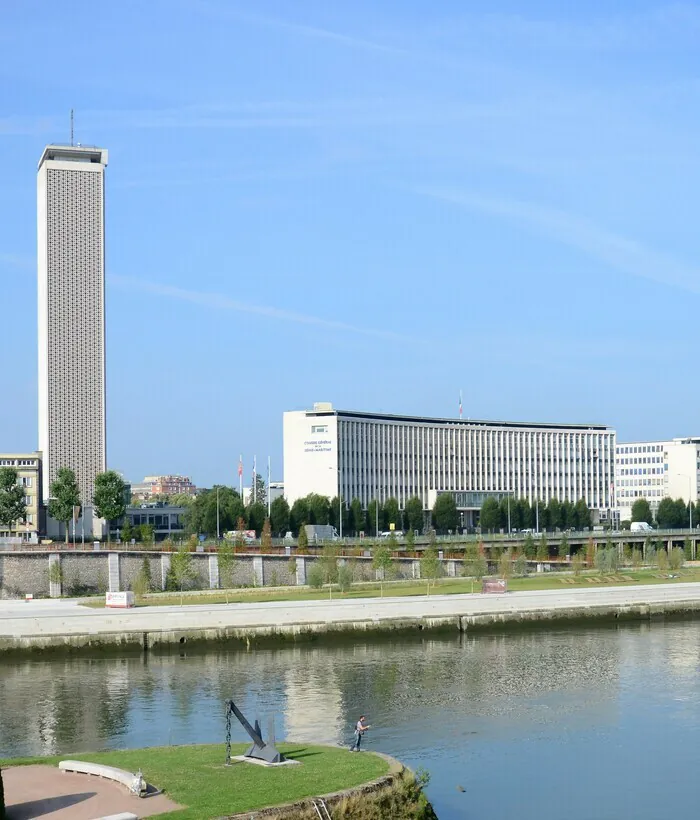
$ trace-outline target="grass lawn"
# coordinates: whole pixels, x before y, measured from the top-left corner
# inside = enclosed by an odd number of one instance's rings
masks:
[[[266,806],[291,802],[307,797],[345,789],[370,781],[387,773],[390,767],[385,760],[371,753],[354,754],[345,749],[284,743],[277,746],[289,758],[300,760],[302,765],[270,768],[239,762],[225,767],[225,745],[182,746],[129,750],[0,761],[0,767],[38,763],[56,765],[61,759],[75,759],[106,764],[136,772],[140,768],[148,782],[164,789],[169,797],[187,808],[157,816],[182,820],[199,820],[258,809]],[[243,754],[247,744],[232,744],[232,755]]]
[[[577,577],[570,573],[545,573],[522,578],[511,578],[508,582],[509,591],[526,591],[634,584],[652,584],[690,582],[700,582],[700,566],[691,566],[672,573],[668,571],[662,572],[656,569],[620,569],[610,576],[588,571]],[[182,599],[183,605],[196,604],[245,603],[255,603],[275,601],[308,601],[329,599],[328,589],[318,590],[306,588],[296,589],[292,588],[231,590],[227,597],[222,591],[191,593],[184,593]],[[467,594],[480,591],[480,582],[462,578],[444,578],[431,585],[431,594]],[[384,595],[393,597],[426,595],[427,586],[425,582],[414,581],[388,583],[384,585]],[[334,589],[331,598],[344,600],[380,597],[381,591],[378,583],[355,584],[346,594]],[[180,593],[157,593],[138,599],[137,606],[179,605],[181,601]],[[96,608],[104,608],[104,599],[85,600],[84,605]],[[672,579],[669,575],[679,576]]]

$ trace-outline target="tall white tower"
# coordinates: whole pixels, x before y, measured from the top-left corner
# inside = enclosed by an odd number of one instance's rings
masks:
[[[104,266],[105,249],[104,230],[104,170],[107,164],[107,150],[93,147],[50,145],[44,149],[38,168],[37,195],[38,249],[38,392],[39,448],[43,454],[43,498],[50,499],[49,487],[60,467],[74,469],[79,485],[83,507],[91,507],[95,476],[106,468],[105,423]]]

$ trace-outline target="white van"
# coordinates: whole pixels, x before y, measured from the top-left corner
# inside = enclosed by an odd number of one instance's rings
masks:
[[[633,532],[649,532],[653,530],[650,524],[644,521],[640,522],[632,522],[630,529]]]

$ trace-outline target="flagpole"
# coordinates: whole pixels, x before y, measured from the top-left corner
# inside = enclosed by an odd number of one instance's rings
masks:
[[[257,499],[256,487],[257,483],[257,467],[256,456],[254,455],[253,477],[252,488],[252,499],[253,499],[252,503],[256,503]]]
[[[267,485],[268,516],[269,519],[271,515],[271,493],[270,489],[271,485],[271,458],[269,455],[268,458]]]
[[[239,493],[242,502],[243,499],[243,470],[242,453],[239,457],[239,467],[238,471],[239,479]]]

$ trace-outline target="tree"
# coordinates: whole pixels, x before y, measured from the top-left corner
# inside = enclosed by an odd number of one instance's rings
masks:
[[[261,502],[256,502],[246,507],[246,516],[249,529],[254,530],[258,536],[261,532],[267,517],[267,507]]]
[[[181,598],[180,602],[182,607],[183,601],[183,592],[184,586],[193,581],[197,576],[193,562],[192,555],[186,546],[181,546],[171,557],[171,562],[170,571],[176,586],[180,591]]]
[[[318,563],[322,571],[324,582],[329,585],[329,597],[332,597],[332,585],[338,580],[338,549],[332,544],[326,544],[323,548]]]
[[[488,573],[488,565],[482,548],[475,543],[471,543],[466,546],[463,564],[463,575],[467,577],[472,577],[479,581]]]
[[[141,524],[138,528],[138,539],[141,543],[145,545],[151,545],[154,541],[154,529],[153,525],[149,524]]]
[[[267,504],[267,491],[265,482],[262,476],[257,472],[253,474],[250,496],[247,504],[260,503],[265,507]]]
[[[383,598],[383,583],[387,578],[393,567],[393,563],[391,551],[381,541],[375,544],[372,553],[372,566],[378,572],[380,581],[380,593]]]
[[[11,534],[13,525],[18,521],[26,519],[26,509],[24,488],[18,483],[18,472],[12,467],[1,467],[0,472],[0,523],[8,528]]]
[[[272,532],[279,536],[283,536],[288,531],[290,518],[290,509],[287,501],[283,496],[279,496],[271,502],[270,509],[270,521]]]
[[[69,531],[69,522],[73,518],[74,508],[81,505],[80,493],[74,471],[69,468],[63,467],[58,469],[55,481],[51,483],[50,488],[49,515],[55,520],[65,524],[65,542],[68,543]]]
[[[350,528],[355,537],[358,537],[360,532],[364,530],[364,513],[361,502],[358,498],[353,498],[350,507]]]
[[[448,531],[456,531],[459,523],[459,515],[453,495],[450,493],[443,493],[438,495],[433,508],[433,525],[439,532],[444,533]]]
[[[271,553],[272,549],[272,540],[270,518],[265,518],[261,532],[261,553]]]
[[[481,508],[479,521],[482,532],[493,532],[501,529],[501,511],[497,500],[493,497],[489,497],[484,500]]]
[[[547,516],[550,528],[554,530],[562,526],[561,520],[562,516],[562,512],[561,505],[558,499],[552,496],[547,506]]]
[[[544,532],[542,535],[537,547],[537,552],[536,557],[538,561],[547,561],[549,557],[549,548],[547,538]]]
[[[120,537],[122,542],[128,544],[130,543],[132,538],[134,538],[134,532],[133,528],[129,519],[127,518],[124,522],[120,532]]]
[[[111,524],[122,518],[126,511],[126,498],[127,486],[119,474],[112,470],[97,474],[95,478],[93,497],[93,502],[96,515],[107,521],[107,540],[110,544]]]
[[[530,532],[526,536],[524,543],[524,553],[528,559],[533,559],[536,557],[537,549],[534,538]]]
[[[536,499],[533,505],[533,512],[532,514],[533,524],[539,531],[544,532],[547,530],[548,522],[548,515],[547,508],[543,501]]]
[[[534,527],[534,518],[533,511],[527,498],[522,498],[517,501],[519,524],[519,529],[530,529]]]
[[[579,499],[574,506],[574,515],[572,525],[576,529],[580,531],[590,528],[591,524],[591,515],[590,510],[585,499]]]
[[[308,505],[306,498],[297,498],[293,504],[290,513],[290,525],[294,533],[300,535],[300,531],[305,523],[310,523]]]
[[[309,516],[305,523],[324,525],[328,524],[330,519],[330,502],[329,498],[315,493],[311,493],[306,498],[306,503]]]
[[[220,586],[223,584],[225,590],[226,602],[228,605],[228,589],[233,586],[233,581],[235,570],[235,565],[236,559],[233,544],[229,541],[223,541],[218,548],[218,558],[219,580]]]
[[[653,518],[650,506],[648,500],[642,497],[635,500],[631,509],[631,522],[647,522],[648,524],[652,524]]]
[[[302,554],[307,553],[308,543],[308,538],[305,527],[304,523],[301,523],[299,527],[298,540],[298,552]]]
[[[420,561],[420,570],[421,578],[426,580],[427,584],[427,595],[429,595],[431,582],[436,583],[440,573],[441,565],[437,550],[432,545],[424,551]]]
[[[404,511],[404,517],[405,527],[409,530],[416,530],[421,534],[424,528],[424,514],[423,503],[420,497],[415,495],[406,500]],[[700,515],[697,520],[700,522]]]
[[[565,534],[563,534],[560,542],[558,550],[558,554],[561,559],[566,559],[569,554],[569,547],[568,540]]]
[[[511,577],[512,573],[512,555],[510,549],[506,549],[501,555],[498,562],[498,571],[501,578],[506,579]]]
[[[369,502],[367,509],[367,523],[368,525],[367,530],[371,532],[376,536],[378,536],[380,531],[379,527],[381,523],[378,519],[379,505],[375,499]]]
[[[222,485],[218,485],[213,488],[201,491],[187,509],[185,515],[185,523],[186,531],[190,534],[204,534],[210,537],[215,537],[217,533],[217,496],[218,498],[218,532],[223,533],[236,529],[238,519],[244,515],[244,509],[241,497],[235,489]]]
[[[685,511],[685,503],[679,498],[680,505],[675,501],[669,497],[664,497],[660,502],[656,514],[656,519],[658,526],[662,529],[672,529],[681,527]]]
[[[394,530],[402,530],[402,518],[398,502],[396,498],[390,497],[385,501],[382,512],[384,524],[387,530],[391,530],[391,524],[394,524]]]

